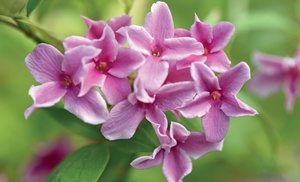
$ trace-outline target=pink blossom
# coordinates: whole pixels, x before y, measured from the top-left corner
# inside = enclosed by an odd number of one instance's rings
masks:
[[[290,112],[293,108],[294,102],[296,98],[299,93],[300,73],[300,55],[299,50],[294,58],[286,57],[281,57],[269,55],[258,52],[254,53],[254,62],[256,65],[258,70],[257,71],[250,83],[250,90],[258,96],[262,97],[266,97],[278,90],[281,84],[285,93],[286,99],[286,109]]]
[[[57,49],[50,45],[44,44],[39,44],[25,59],[25,63],[35,80],[42,84],[38,86],[32,86],[29,91],[29,95],[33,98],[33,104],[25,112],[25,116],[27,119],[32,112],[41,107],[50,107],[57,103],[64,97],[65,109],[74,114],[85,122],[92,124],[100,124],[105,120],[107,113],[106,103],[99,93],[94,89],[90,89],[83,97],[78,97],[80,89],[80,85],[74,83],[72,78],[79,74],[78,72],[73,72],[72,69],[65,69],[72,67],[74,62],[79,62],[86,59],[92,59],[100,53],[100,50],[89,46],[83,46],[79,47],[80,51],[74,49],[66,52],[66,56],[63,56]]]
[[[230,40],[233,34],[235,29],[234,25],[229,22],[219,22],[213,26],[211,26],[207,23],[200,21],[196,14],[195,16],[195,20],[194,24],[190,28],[190,36],[194,38],[198,41],[202,43],[204,47],[204,52],[201,56],[193,55],[177,63],[178,68],[190,67],[192,62],[200,62],[204,63],[210,67],[213,71],[218,72],[224,72],[230,69],[230,63],[231,63],[226,54],[223,50]],[[178,36],[188,36],[189,34],[184,30],[180,29],[176,31]]]
[[[170,132],[163,136],[159,133],[158,137],[166,137],[170,140],[161,139],[159,140],[167,143],[161,143],[161,145],[155,149],[153,153],[149,156],[143,156],[138,158],[131,162],[132,166],[138,169],[145,169],[153,167],[158,165],[162,163],[163,168],[163,172],[165,176],[169,182],[180,182],[187,175],[192,171],[192,165],[190,157],[194,159],[197,159],[206,154],[213,151],[222,151],[223,141],[211,143],[206,140],[204,133],[194,132],[190,132],[179,123],[171,122],[170,128]]]
[[[156,64],[151,65],[156,65],[155,69],[145,69],[146,70],[153,70],[153,74],[148,74],[144,69],[144,67],[140,68],[138,77],[135,79],[134,88],[135,89],[134,93],[130,94],[128,98],[115,105],[110,112],[107,119],[103,124],[101,130],[102,134],[109,140],[124,139],[131,138],[135,132],[136,129],[144,117],[152,123],[158,124],[160,129],[161,134],[165,132],[167,128],[167,123],[165,114],[162,112],[174,110],[180,107],[195,95],[194,86],[193,82],[184,82],[172,83],[163,85],[164,80],[154,78],[157,70],[160,69],[158,61]],[[145,75],[153,75],[152,77],[145,77]],[[147,85],[142,84],[147,82]]]
[[[130,84],[127,77],[135,70],[141,66],[144,62],[144,57],[139,53],[129,48],[123,48],[119,46],[114,33],[112,29],[107,24],[103,31],[102,35],[100,39],[95,39],[91,41],[82,37],[75,36],[67,37],[63,43],[64,47],[68,50],[74,49],[81,45],[89,45],[101,50],[100,54],[96,56],[92,59],[82,61],[77,63],[77,66],[71,66],[75,71],[80,73],[74,79],[81,83],[81,87],[80,91],[79,96],[85,95],[92,87],[97,86],[101,89],[108,103],[113,105],[124,99],[128,96],[131,91]]]
[[[84,17],[82,17],[88,27],[88,30],[86,34],[86,38],[91,39],[89,40],[97,39],[101,38],[104,31],[105,26],[108,25],[111,27],[119,44],[123,44],[126,40],[126,38],[122,35],[118,33],[117,34],[117,30],[123,27],[131,25],[131,17],[126,15],[125,15],[113,18],[111,18],[106,24],[105,22],[101,20],[99,21],[95,21],[83,16]]]
[[[68,154],[72,152],[72,148],[70,142],[67,138],[60,138],[52,143],[50,143],[39,145],[36,151],[34,158],[27,164],[23,174],[24,176],[24,181],[29,182],[35,182],[44,181],[47,177],[54,169]]]
[[[165,66],[162,64],[167,64],[181,60],[191,55],[203,55],[203,47],[201,43],[190,37],[175,37],[175,33],[173,21],[172,16],[167,4],[163,2],[157,2],[152,5],[151,10],[147,15],[144,23],[144,27],[135,25],[133,25],[119,29],[118,32],[127,37],[128,45],[133,49],[143,54],[146,58],[146,62],[154,60],[159,63],[161,67]],[[158,78],[163,77],[168,74],[168,68],[164,69],[161,69],[160,72],[156,72],[156,77]]]
[[[248,115],[251,116],[257,114],[255,110],[244,103],[237,98],[236,95],[246,81],[250,79],[250,70],[247,64],[242,62],[229,70],[216,76],[209,67],[201,63],[193,63],[191,69],[191,74],[195,82],[197,93],[197,97],[191,102],[179,109],[183,115],[188,118],[198,117],[202,117],[202,126],[208,141],[213,142],[223,140],[227,132],[229,125],[230,117],[236,117]]]

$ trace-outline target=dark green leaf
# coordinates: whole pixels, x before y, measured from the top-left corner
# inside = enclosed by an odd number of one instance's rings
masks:
[[[43,110],[50,115],[58,122],[64,126],[68,129],[77,134],[84,137],[92,139],[104,139],[104,138],[100,132],[100,127],[98,126],[92,125],[85,123],[74,115],[67,111],[62,108],[54,107],[51,108],[47,108]]]
[[[124,6],[124,10],[126,14],[130,14],[129,13],[133,5],[134,1],[135,0],[119,0],[122,5]]]
[[[29,16],[34,9],[43,1],[41,0],[29,0],[27,6],[27,16]]]
[[[77,181],[79,182],[83,181],[92,182],[96,182],[101,175],[105,168],[108,162],[110,157],[108,147],[104,144],[90,144],[92,145],[85,146],[78,150],[72,153],[66,158],[64,160],[50,175],[47,180],[47,182],[64,182],[68,181],[73,182]]]
[[[128,173],[128,171],[131,167],[130,163],[134,158],[135,155],[133,154],[129,154],[125,152],[121,151],[115,146],[110,146],[110,159],[103,173],[99,179],[98,178],[98,182],[123,182],[127,181]]]
[[[148,121],[144,120],[143,121],[138,128],[136,132],[132,138],[128,140],[120,140],[112,141],[112,144],[122,151],[129,153],[146,152],[152,152],[158,145],[159,147],[159,143],[151,125]]]
[[[5,15],[11,17],[20,17],[24,16],[25,12],[25,7],[27,3],[27,0],[0,0],[0,15]]]

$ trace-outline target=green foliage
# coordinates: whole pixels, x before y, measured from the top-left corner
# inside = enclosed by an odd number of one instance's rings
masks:
[[[156,148],[159,144],[159,143],[151,125],[148,121],[144,120],[143,120],[132,138],[128,140],[118,140],[110,142],[115,146],[115,147],[124,152],[129,153],[148,152],[152,152],[154,148]]]
[[[120,3],[124,6],[124,10],[125,14],[129,14],[130,11],[133,5],[134,1],[135,0],[119,0]]]
[[[43,0],[29,0],[27,6],[27,16],[29,16],[32,12]]]
[[[27,0],[0,0],[0,15],[5,15],[11,17],[24,17],[25,13],[25,9],[27,2]]]
[[[83,181],[96,182],[101,175],[104,170],[105,169],[110,157],[108,147],[104,144],[90,144],[92,145],[85,146],[78,150],[72,153],[66,158],[64,160],[50,175],[47,180],[47,182],[56,182],[65,181],[63,182]]]
[[[58,122],[66,128],[76,134],[90,139],[101,140],[105,139],[104,138],[100,132],[100,127],[98,126],[92,125],[85,123],[81,120],[69,112],[63,109],[64,108],[55,107],[51,107],[53,108],[48,108],[44,109],[44,113],[45,112],[50,116],[52,117]]]

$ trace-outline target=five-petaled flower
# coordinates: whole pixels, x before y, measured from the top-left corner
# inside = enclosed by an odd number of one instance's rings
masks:
[[[269,55],[258,52],[254,53],[254,62],[258,69],[257,73],[254,76],[250,83],[250,90],[258,96],[262,97],[266,97],[278,90],[282,84],[285,94],[286,98],[286,109],[290,112],[293,108],[294,102],[296,98],[299,93],[300,75],[300,54],[299,50],[294,58],[286,57],[282,57]]]
[[[37,82],[42,84],[39,86],[32,86],[29,91],[29,95],[33,98],[33,104],[25,112],[25,117],[28,118],[31,114],[34,111],[38,108],[52,106],[57,103],[64,97],[64,101],[65,109],[74,114],[85,122],[92,124],[99,124],[105,121],[107,114],[106,102],[102,97],[99,92],[91,88],[86,94],[81,97],[78,97],[80,89],[80,85],[75,85],[72,79],[77,73],[68,68],[73,66],[70,60],[79,62],[82,60],[92,58],[99,54],[100,51],[92,47],[86,46],[82,46],[66,52],[64,57],[57,49],[50,45],[44,44],[39,44],[25,59],[26,65]],[[80,54],[81,51],[85,54]]]
[[[200,63],[193,63],[191,70],[191,74],[195,82],[195,88],[197,91],[197,97],[191,102],[179,109],[183,115],[188,118],[198,117],[202,117],[202,126],[208,141],[214,142],[223,140],[227,132],[229,125],[230,117],[236,117],[248,115],[251,116],[257,114],[255,110],[244,103],[237,98],[236,95],[246,81],[250,79],[250,70],[247,64],[242,62],[237,65],[228,71],[220,74],[217,77],[210,68],[204,64]]]
[[[197,159],[206,154],[213,151],[221,151],[223,145],[223,141],[217,142],[208,142],[205,137],[204,133],[196,132],[189,132],[184,126],[180,124],[175,122],[171,122],[170,131],[163,135],[161,134],[158,135],[159,138],[163,138],[160,146],[156,148],[150,156],[146,156],[140,157],[131,162],[132,166],[138,169],[144,169],[153,167],[163,163],[163,171],[166,177],[169,182],[177,182],[182,181],[183,177],[189,174],[192,170],[192,164],[190,158]],[[168,140],[165,139],[167,136]]]

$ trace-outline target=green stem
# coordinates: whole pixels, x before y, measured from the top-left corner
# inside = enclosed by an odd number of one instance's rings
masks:
[[[33,40],[38,44],[41,43],[45,43],[45,41],[39,37],[25,24],[20,21],[21,20],[23,19],[18,18],[13,18],[12,21],[9,21],[8,19],[0,17],[0,23],[2,23],[11,27],[23,33],[28,37]]]

